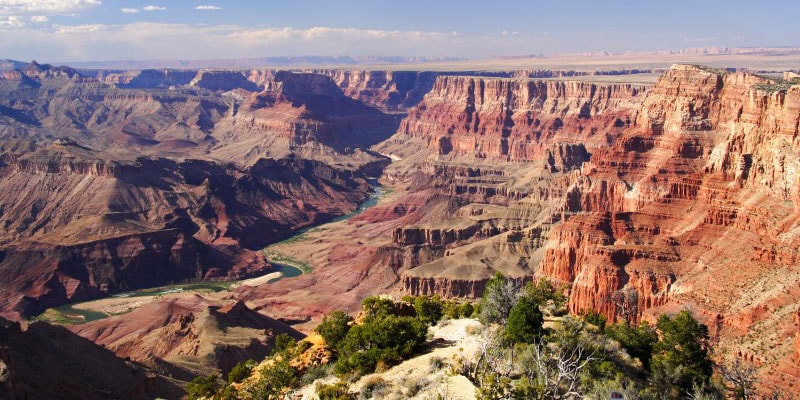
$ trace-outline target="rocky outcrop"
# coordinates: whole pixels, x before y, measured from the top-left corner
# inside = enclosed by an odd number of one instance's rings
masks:
[[[256,84],[247,79],[243,73],[238,71],[226,71],[200,70],[192,80],[187,85],[215,91],[228,91],[236,89],[242,89],[247,91],[254,92],[259,89]]]
[[[82,75],[72,68],[64,66],[57,67],[47,64],[39,64],[35,61],[33,61],[19,70],[29,78],[40,81],[48,79],[64,79],[76,81],[90,80],[92,79]]]
[[[119,87],[143,89],[152,88],[167,88],[181,86],[190,84],[194,78],[198,75],[198,72],[193,70],[172,70],[166,69],[162,70],[154,69],[146,69],[141,71],[118,73],[103,74],[102,79],[105,83],[113,84]]]
[[[320,162],[297,159],[262,160],[245,170],[201,160],[138,159],[133,162],[79,159],[87,150],[58,145],[28,153],[7,153],[1,156],[0,186],[7,195],[0,200],[4,210],[0,235],[4,256],[0,263],[5,290],[2,296],[4,314],[32,315],[64,302],[88,299],[111,293],[193,279],[239,279],[268,271],[272,267],[256,249],[285,237],[292,231],[308,224],[331,218],[352,209],[366,197],[369,185],[353,171],[340,171]]]
[[[339,87],[345,95],[369,105],[387,110],[406,110],[416,105],[430,90],[438,74],[434,72],[396,71],[369,71],[347,70],[314,70],[313,72],[329,76]]]
[[[494,79],[448,76],[438,76],[434,85],[423,101],[401,124],[399,132],[412,137],[421,137],[432,151],[445,155],[511,160],[529,160],[541,158],[547,145],[555,141],[571,142],[580,138],[587,139],[621,131],[635,120],[637,99],[643,96],[644,87],[632,85],[610,85],[604,86],[583,82],[571,82]]]
[[[143,366],[118,358],[111,352],[61,327],[37,321],[22,330],[19,324],[0,318],[0,363],[3,367],[2,381],[0,385],[0,394],[9,398],[111,398],[148,399],[156,397],[178,398],[185,392],[173,382],[154,373]],[[47,370],[46,374],[41,373],[43,368]]]
[[[789,311],[797,307],[789,294],[796,292],[797,229],[798,219],[798,121],[800,117],[800,86],[770,80],[750,74],[680,64],[668,70],[653,88],[633,93],[633,87],[601,87],[583,83],[539,83],[521,80],[439,77],[431,92],[401,125],[400,134],[384,144],[382,151],[415,160],[413,151],[403,151],[399,144],[424,147],[430,155],[424,162],[415,161],[416,175],[395,175],[397,180],[415,179],[419,187],[443,189],[474,187],[444,192],[461,200],[459,214],[488,221],[500,229],[492,236],[447,241],[457,232],[425,230],[423,225],[394,230],[394,244],[409,248],[442,247],[441,257],[408,267],[400,276],[405,293],[474,297],[482,293],[482,283],[497,271],[515,279],[546,278],[569,285],[569,309],[573,314],[592,309],[614,320],[636,320],[687,307],[712,328],[723,349],[741,345],[740,335],[752,335],[747,354],[773,353],[770,357],[752,357],[763,367],[784,371],[787,354],[793,354],[794,332]],[[501,203],[475,193],[513,193]],[[464,162],[494,160],[488,173]],[[583,147],[566,147],[567,137],[584,141]],[[522,109],[540,123],[527,124]],[[783,333],[762,338],[764,328]],[[515,230],[542,232],[534,238]],[[515,167],[515,162],[524,160],[530,167]],[[524,148],[515,144],[527,136]]]
[[[264,359],[274,347],[276,335],[285,334],[296,339],[302,339],[304,335],[276,320],[253,311],[240,301],[223,304],[196,296],[181,296],[158,301],[126,314],[71,327],[72,331],[115,353],[118,357],[139,362],[160,373],[187,381],[198,375],[219,374],[226,375],[235,365],[248,359]]]
[[[237,153],[258,152],[275,152],[280,149],[312,158],[322,156],[328,150],[317,148],[323,146],[340,154],[354,154],[389,137],[396,129],[400,116],[386,114],[344,95],[339,87],[327,76],[317,74],[280,71],[275,73],[274,79],[266,84],[265,90],[246,99],[235,116],[218,127],[227,136],[225,140],[231,142],[231,146],[218,150],[224,154],[233,151]],[[245,151],[236,150],[240,143],[250,143]]]

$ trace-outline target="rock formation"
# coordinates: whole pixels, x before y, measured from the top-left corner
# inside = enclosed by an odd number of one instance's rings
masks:
[[[122,89],[81,77],[67,69],[31,64],[22,70],[7,72],[0,86],[4,96],[0,110],[0,189],[0,218],[3,222],[0,232],[2,284],[5,289],[0,296],[2,314],[12,317],[30,316],[67,301],[85,300],[110,293],[180,281],[206,279],[237,279],[268,272],[271,267],[257,250],[304,226],[349,212],[368,196],[370,187],[363,176],[377,174],[387,161],[377,154],[349,149],[343,144],[375,131],[355,129],[358,124],[371,121],[388,133],[392,126],[385,123],[396,119],[347,98],[326,76],[278,75],[278,88],[252,98],[276,95],[278,104],[258,104],[257,111],[274,138],[285,134],[277,128],[288,125],[297,136],[302,132],[269,108],[293,109],[320,140],[306,150],[318,150],[320,161],[304,158],[288,146],[274,154],[240,154],[238,166],[225,157],[227,148],[241,149],[240,136],[230,135],[226,128],[236,124],[239,108],[254,108],[234,98],[182,89]],[[195,84],[199,85],[217,75],[206,73]],[[331,113],[343,106],[344,113],[333,117]],[[251,137],[266,133],[249,129]],[[224,73],[218,79],[229,81]]]
[[[390,291],[474,298],[481,295],[485,281],[497,271],[522,282],[545,277],[568,287],[570,312],[594,310],[614,321],[653,320],[658,314],[688,307],[709,326],[720,351],[733,353],[773,373],[769,380],[785,386],[796,379],[798,288],[800,184],[800,84],[771,80],[748,73],[686,65],[674,65],[652,86],[529,79],[552,71],[490,72],[498,77],[443,73],[328,71],[305,73],[266,70],[203,72],[173,90],[123,88],[136,80],[117,75],[113,86],[67,70],[35,65],[2,72],[0,183],[2,267],[2,309],[29,314],[43,306],[149,284],[138,277],[157,275],[159,281],[243,276],[269,267],[253,250],[306,225],[352,210],[370,191],[364,177],[377,175],[396,192],[375,208],[282,246],[281,250],[312,265],[312,273],[274,285],[237,288],[233,295],[260,312],[305,322],[333,309],[354,310],[365,295]],[[148,71],[156,88],[185,77]],[[172,309],[169,325],[179,327],[185,310]],[[192,310],[193,322],[213,315],[209,310]],[[45,102],[43,84],[59,88]],[[107,342],[122,353],[128,345],[117,339]],[[144,260],[157,260],[156,266],[145,268]]]
[[[116,357],[113,353],[71,332],[65,328],[41,322],[33,323],[22,330],[19,324],[0,318],[0,367],[3,371],[0,383],[0,396],[7,398],[26,398],[35,399],[58,398],[109,398],[150,399],[156,397],[177,398],[185,393],[179,386],[167,379],[159,376],[141,365]]]
[[[138,362],[163,375],[169,375],[184,381],[190,381],[193,376],[214,374],[224,376],[237,364],[248,359],[262,360],[274,348],[276,335],[285,334],[300,340],[304,335],[278,321],[251,310],[242,302],[231,302],[224,304],[195,295],[187,295],[164,299],[126,314],[71,327],[72,331],[114,352],[118,357]]]
[[[732,73],[697,66],[679,65],[670,68],[652,89],[612,85],[600,88],[588,84],[439,77],[433,89],[401,125],[398,135],[380,145],[380,151],[404,159],[387,170],[388,177],[422,187],[435,187],[462,206],[443,216],[442,231],[427,225],[407,226],[394,231],[390,247],[407,254],[418,254],[423,248],[434,260],[405,257],[406,264],[391,267],[401,270],[401,283],[406,293],[472,297],[481,295],[483,282],[496,271],[523,280],[543,276],[569,285],[569,311],[597,310],[613,320],[646,318],[687,306],[713,328],[723,350],[744,345],[763,369],[778,368],[791,353],[796,331],[789,318],[797,306],[797,260],[798,189],[798,121],[800,117],[800,86],[785,86],[745,72]],[[570,140],[585,143],[585,149],[544,151],[549,145]],[[431,173],[421,166],[411,147],[428,149],[427,164],[440,164]],[[458,165],[468,160],[472,164],[459,166],[462,178],[442,172],[445,165]],[[777,381],[790,382],[795,374],[782,369]],[[757,334],[766,330],[776,332],[767,339]],[[414,175],[401,171],[416,164]],[[474,222],[463,228],[465,215]],[[493,177],[482,170],[498,169]],[[545,183],[538,190],[532,182]]]

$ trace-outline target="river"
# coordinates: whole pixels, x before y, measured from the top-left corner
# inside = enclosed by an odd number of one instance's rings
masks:
[[[196,291],[206,291],[217,292],[227,290],[243,281],[235,281],[231,282],[202,282],[168,285],[159,287],[147,288],[116,294],[110,297],[125,298],[134,297],[157,296],[173,293]],[[46,319],[52,322],[56,322],[72,324],[89,322],[109,317],[110,315],[102,312],[74,307],[80,304],[87,303],[95,300],[90,301],[66,304],[46,311],[37,318]],[[336,218],[328,222],[303,228],[290,237],[279,243],[284,243],[301,239],[304,234],[312,230],[325,225],[343,221],[358,215],[367,209],[376,205],[387,191],[378,183],[378,178],[367,178],[374,192],[354,211]],[[271,279],[266,283],[271,284],[285,278],[289,278],[302,275],[305,270],[311,270],[308,266],[301,262],[292,259],[270,250],[270,245],[262,250],[274,267],[274,272],[281,272],[280,276]]]

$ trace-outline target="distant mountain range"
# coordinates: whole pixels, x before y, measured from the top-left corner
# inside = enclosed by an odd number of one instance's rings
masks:
[[[0,71],[4,71],[23,68],[29,63],[17,61],[15,60],[6,59],[4,60],[0,60]]]
[[[467,58],[445,57],[436,58],[424,57],[382,56],[310,56],[267,57],[211,60],[129,60],[107,61],[68,62],[64,63],[76,68],[91,69],[121,69],[166,68],[187,69],[210,68],[227,68],[238,69],[245,68],[327,66],[339,66],[373,64],[401,64],[463,61]]]
[[[120,60],[67,62],[59,61],[49,63],[55,65],[67,65],[74,68],[83,69],[137,70],[152,68],[183,69],[239,69],[262,68],[313,67],[333,67],[367,65],[415,64],[469,61],[469,58],[457,57],[386,56],[286,56],[222,59],[194,60]],[[534,58],[583,57],[625,57],[715,55],[760,55],[771,56],[800,54],[800,47],[718,47],[709,47],[648,51],[609,52],[605,51],[547,55],[540,54],[496,56],[490,58],[496,60],[509,60]],[[7,59],[0,61],[0,71],[23,68],[28,63]]]

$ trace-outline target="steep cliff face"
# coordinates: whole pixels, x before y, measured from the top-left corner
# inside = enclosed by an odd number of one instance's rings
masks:
[[[795,332],[789,316],[799,306],[792,298],[796,294],[797,274],[794,267],[798,255],[797,146],[800,86],[782,88],[762,78],[744,73],[729,74],[692,66],[675,66],[663,76],[645,100],[635,126],[623,133],[613,146],[594,151],[570,197],[568,210],[580,213],[558,228],[561,236],[550,243],[562,253],[548,253],[538,265],[538,272],[571,284],[570,310],[595,309],[617,319],[652,315],[688,306],[714,329],[723,351],[737,352],[766,370],[781,369],[783,375],[768,377],[771,382],[788,382],[797,377],[783,368]],[[574,224],[588,219],[593,214],[613,212],[606,239],[596,243],[586,243],[574,238],[587,232],[584,226]],[[775,335],[758,337],[767,330],[775,330]]]
[[[242,89],[247,91],[254,92],[258,90],[258,86],[254,83],[247,79],[243,73],[239,71],[216,71],[202,70],[197,72],[197,75],[189,82],[189,86],[198,87],[214,91],[228,91],[236,89]]]
[[[376,71],[316,70],[313,72],[329,76],[341,89],[345,95],[375,107],[388,110],[405,110],[417,105],[430,90],[438,74],[434,72],[394,71]]]
[[[605,134],[618,132],[635,121],[637,99],[643,95],[644,87],[632,85],[599,85],[582,82],[566,82],[476,78],[455,76],[439,76],[424,100],[401,124],[399,131],[407,136],[423,138],[429,148],[440,154],[515,161],[541,158],[548,143],[556,141],[589,141],[595,137],[605,142]]]
[[[362,150],[389,137],[396,129],[400,116],[385,113],[344,95],[342,91],[329,77],[318,74],[280,71],[275,73],[274,78],[266,83],[264,91],[250,96],[242,102],[235,116],[227,119],[216,127],[217,135],[226,143],[214,151],[219,156],[244,162],[265,155],[274,157],[283,154],[297,154],[305,158],[322,159],[332,163],[339,163],[342,155],[348,155],[350,164],[360,158],[366,163],[377,161],[380,157],[371,156]]]
[[[678,65],[667,71],[654,87],[645,90],[623,85],[602,87],[586,84],[439,76],[431,92],[402,123],[398,135],[380,145],[378,150],[402,159],[388,169],[386,178],[412,191],[424,188],[452,196],[457,208],[442,216],[442,229],[425,223],[394,230],[391,247],[400,254],[400,284],[406,293],[473,297],[481,295],[484,281],[496,271],[520,280],[544,276],[569,286],[569,311],[597,310],[613,320],[652,319],[657,314],[687,307],[710,326],[723,351],[732,351],[768,370],[782,371],[770,382],[789,382],[796,375],[785,367],[793,351],[797,331],[791,317],[797,308],[798,213],[798,130],[800,86],[781,85],[748,73],[730,73],[702,67]],[[429,259],[411,257],[426,248]],[[583,147],[567,147],[578,140]]]
[[[168,70],[147,69],[139,71],[120,73],[115,73],[103,74],[101,77],[103,82],[116,85],[117,87],[142,89],[151,88],[166,88],[187,85],[198,75],[197,71],[191,70]]]

